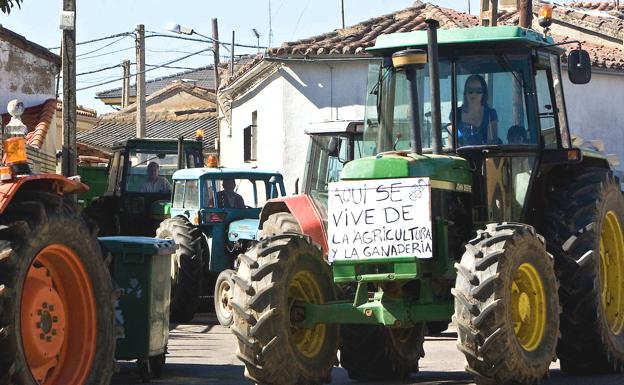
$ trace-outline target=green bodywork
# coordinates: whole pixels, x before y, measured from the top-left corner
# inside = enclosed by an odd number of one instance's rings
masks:
[[[374,157],[366,157],[346,164],[341,175],[341,180],[352,180],[373,179],[419,177],[428,177],[434,180],[460,184],[472,185],[472,178],[468,162],[464,159],[453,155],[413,154],[405,154],[405,156],[394,154],[381,154]]]

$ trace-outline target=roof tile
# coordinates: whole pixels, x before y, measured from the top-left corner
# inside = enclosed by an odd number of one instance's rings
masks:
[[[28,132],[26,136],[26,143],[39,149],[42,147],[52,122],[56,109],[57,103],[55,99],[50,99],[41,104],[26,108],[21,117],[22,122],[27,126]],[[11,117],[8,113],[2,114],[2,122],[4,126],[10,121]]]

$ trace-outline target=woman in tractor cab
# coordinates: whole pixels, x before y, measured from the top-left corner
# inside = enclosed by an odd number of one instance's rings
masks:
[[[456,110],[458,129],[457,133],[459,145],[462,146],[471,145],[494,144],[498,142],[498,118],[496,110],[488,106],[488,90],[486,81],[481,75],[473,74],[467,78],[464,88],[464,95],[463,104]]]

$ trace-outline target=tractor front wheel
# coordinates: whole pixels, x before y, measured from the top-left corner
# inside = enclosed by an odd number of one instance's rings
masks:
[[[220,324],[225,327],[229,327],[232,325],[233,319],[231,304],[233,283],[232,278],[234,271],[230,269],[227,269],[218,274],[216,281],[214,292],[214,307],[217,318]]]
[[[509,223],[490,225],[468,244],[460,264],[456,264],[457,273],[456,284],[452,292],[455,297],[455,311],[454,318],[458,331],[458,348],[465,355],[467,363],[466,370],[474,376],[477,384],[505,384],[509,383],[534,384],[544,377],[555,356],[559,324],[558,284],[555,276],[553,258],[546,252],[543,239],[531,226]]]
[[[329,266],[323,259],[322,252],[305,236],[293,234],[283,234],[264,239],[239,257],[240,263],[238,271],[234,276],[233,298],[234,322],[231,329],[238,339],[237,356],[246,364],[245,376],[256,383],[277,385],[318,384],[329,382],[331,368],[335,364],[338,345],[338,325],[317,324],[309,328],[298,327],[295,320],[302,314],[296,304],[303,302],[322,304],[335,299],[335,292]]]
[[[10,205],[2,215],[0,235],[0,382],[19,385],[103,385],[109,383],[113,373],[115,345],[114,294],[110,277],[95,236],[97,227],[89,225],[76,209],[54,194],[23,192]]]
[[[201,231],[190,223],[186,218],[177,216],[166,220],[161,223],[156,233],[156,238],[171,239],[178,245],[176,252],[172,257],[171,267],[171,298],[170,313],[172,322],[188,322],[193,318],[198,307],[202,284],[203,270],[203,244]]]

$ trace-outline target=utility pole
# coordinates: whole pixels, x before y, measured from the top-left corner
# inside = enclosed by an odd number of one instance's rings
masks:
[[[234,60],[235,38],[235,31],[232,31],[231,53],[230,68],[230,75],[231,77],[234,73]]]
[[[139,24],[136,29],[136,96],[136,136],[139,138],[145,137],[146,109],[145,60],[145,29],[143,24]]]
[[[526,28],[531,28],[532,24],[532,16],[533,18],[532,9],[532,0],[520,0],[519,5],[519,26]]]
[[[218,40],[219,42],[218,29],[218,22],[217,18],[212,18],[212,35],[213,43],[212,41],[213,48],[214,66],[215,88],[215,93],[216,95],[220,82],[218,69],[219,59],[219,45]]]
[[[75,24],[76,0],[63,0],[63,8],[62,19],[68,17],[71,19],[70,24],[62,26],[63,30],[62,35],[62,65],[63,87],[63,105],[62,109],[63,133],[61,168],[63,176],[72,176],[77,174],[76,128],[76,39]]]
[[[341,0],[341,9],[342,25],[342,29],[346,28],[345,27],[345,23],[344,6],[344,0]]]
[[[123,69],[123,73],[122,96],[121,105],[122,109],[128,107],[130,98],[130,60],[124,60],[122,64]]]
[[[273,37],[272,22],[272,21],[271,0],[269,0],[268,9],[269,7],[269,30],[268,43],[268,47],[271,48],[272,44]]]
[[[480,21],[480,25],[485,26],[497,26],[498,8],[498,0],[481,0]]]

